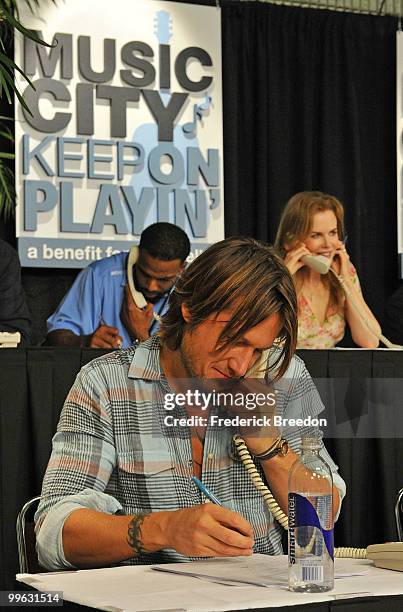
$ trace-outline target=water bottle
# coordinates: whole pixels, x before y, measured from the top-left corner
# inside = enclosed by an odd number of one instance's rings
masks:
[[[321,438],[306,437],[302,439],[301,455],[295,462],[291,468],[289,476],[288,515],[289,527],[288,536],[289,558],[289,589],[298,592],[323,592],[333,589],[334,583],[334,555],[332,497],[332,488],[333,482],[331,469],[319,454],[322,444]]]

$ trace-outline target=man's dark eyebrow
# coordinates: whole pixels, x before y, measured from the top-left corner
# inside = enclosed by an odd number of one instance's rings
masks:
[[[136,266],[144,276],[146,276],[155,280],[161,281],[166,280],[171,280],[175,278],[176,278],[177,274],[174,274],[166,276],[160,277],[156,277],[152,276],[143,269],[141,265],[136,264]]]

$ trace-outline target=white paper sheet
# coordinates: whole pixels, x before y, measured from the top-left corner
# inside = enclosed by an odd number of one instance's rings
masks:
[[[19,574],[16,579],[42,591],[54,590],[63,592],[64,599],[84,605],[112,612],[223,612],[229,610],[265,607],[280,607],[356,596],[398,594],[403,594],[402,573],[375,568],[370,561],[360,560],[336,559],[336,573],[367,573],[337,580],[333,591],[320,594],[305,594],[293,593],[281,587],[268,586],[264,588],[246,584],[237,586],[215,583],[189,576],[153,571],[150,566],[125,566],[114,568],[35,574]],[[201,563],[207,567],[221,566],[220,572],[234,573],[234,567],[242,568],[244,578],[251,575],[261,581],[268,581],[274,571],[277,580],[284,578],[287,566],[287,557],[281,556],[254,555],[249,558],[223,559],[181,564],[183,568],[195,569]],[[171,567],[178,564],[169,564],[164,567]]]
[[[191,576],[217,583],[227,583],[234,586],[248,584],[254,586],[288,588],[288,569],[282,557],[261,555],[257,554],[247,558],[243,557],[220,559],[208,559],[190,564],[177,563],[151,566],[153,570]],[[335,579],[366,575],[369,567],[363,567],[358,570],[356,565],[344,564],[343,572],[335,571]]]

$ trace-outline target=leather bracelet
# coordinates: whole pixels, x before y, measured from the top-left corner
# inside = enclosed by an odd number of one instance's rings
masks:
[[[280,441],[281,439],[281,435],[276,438],[276,439],[272,445],[267,449],[263,452],[258,454],[253,454],[254,458],[261,460],[264,460],[269,454],[270,456],[272,452]]]

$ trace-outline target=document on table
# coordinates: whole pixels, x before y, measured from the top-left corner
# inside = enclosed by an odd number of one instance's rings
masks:
[[[151,566],[129,566],[37,574],[18,574],[17,579],[40,591],[62,591],[64,600],[110,612],[202,612],[221,612],[238,609],[274,607],[280,608],[301,603],[301,593],[293,593],[286,588],[287,570],[287,556],[269,556],[256,554],[250,557],[213,559],[188,563],[163,565],[164,569],[179,569],[190,573],[169,573],[165,571],[154,571]],[[335,570],[349,576],[336,581],[334,591],[316,594],[303,594],[303,603],[324,601],[348,597],[363,597],[375,594],[399,594],[403,592],[400,573],[372,567],[371,561],[338,559]],[[204,577],[192,577],[200,572],[200,568],[209,576],[214,576],[214,582]],[[245,582],[250,579],[253,584]]]
[[[178,563],[172,563],[168,565],[154,565],[151,569],[158,571],[190,576],[211,582],[235,586],[246,585],[265,587],[288,588],[288,569],[282,557],[255,554],[249,558],[242,557],[215,559],[207,559],[190,564]],[[368,573],[366,566],[357,568],[357,564],[349,564],[344,559],[343,572],[337,572],[337,564],[336,566],[335,579],[356,576],[362,576]]]

